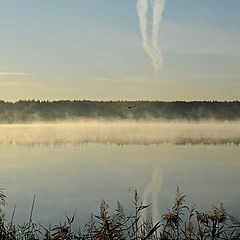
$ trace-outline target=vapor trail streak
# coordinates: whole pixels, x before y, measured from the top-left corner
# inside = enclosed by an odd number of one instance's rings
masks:
[[[162,20],[162,15],[163,13],[166,0],[155,0],[153,3],[152,10],[153,8],[153,17],[152,36],[152,44],[155,54],[156,52],[156,56],[154,59],[153,65],[155,69],[155,73],[159,72],[161,70],[162,60],[162,55],[159,44],[159,30],[160,24]]]
[[[148,4],[148,0],[138,0],[137,3],[137,9],[139,20],[139,26],[142,37],[142,41],[143,47],[146,52],[150,57],[152,60],[153,63],[154,59],[154,55],[151,45],[150,47],[147,31],[147,26]]]
[[[159,27],[162,19],[162,15],[163,13],[166,0],[153,0],[152,5],[153,18],[152,23],[152,40],[150,45],[148,35],[147,31],[148,19],[148,0],[138,0],[137,3],[137,11],[139,19],[139,26],[142,38],[142,44],[145,51],[151,59],[152,60],[152,64],[154,68],[154,72],[156,73],[160,72],[162,63],[162,54],[159,45],[159,40],[158,36],[159,32]]]

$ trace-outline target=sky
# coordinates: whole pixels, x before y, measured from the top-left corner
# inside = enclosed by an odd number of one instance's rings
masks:
[[[0,0],[0,94],[0,99],[7,101],[16,101],[20,99],[53,100],[66,99],[113,100],[161,100],[165,101],[180,100],[229,100],[240,100],[240,6],[240,0],[166,0],[158,35],[158,42],[162,55],[161,70],[155,74],[150,58],[144,50],[135,0]],[[152,14],[149,0],[148,33],[151,34]]]

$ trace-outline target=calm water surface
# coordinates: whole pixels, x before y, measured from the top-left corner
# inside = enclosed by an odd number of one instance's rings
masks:
[[[36,203],[34,211],[34,221],[46,224],[50,222],[57,223],[60,219],[64,219],[65,214],[72,215],[76,209],[77,220],[85,224],[92,212],[97,214],[100,201],[104,199],[111,204],[113,210],[116,206],[116,201],[120,200],[124,205],[127,211],[131,211],[133,190],[137,188],[144,201],[153,202],[153,217],[156,218],[171,206],[177,185],[187,196],[187,203],[196,204],[198,210],[208,210],[212,204],[223,202],[229,211],[236,215],[240,215],[239,201],[240,197],[239,185],[240,181],[240,146],[226,146],[196,145],[192,146],[163,145],[148,146],[136,145],[123,146],[96,144],[74,146],[69,145],[64,146],[38,147],[31,147],[12,145],[0,145],[0,183],[8,197],[7,216],[10,216],[15,204],[16,204],[15,222],[22,222],[28,220],[33,196],[36,195]]]

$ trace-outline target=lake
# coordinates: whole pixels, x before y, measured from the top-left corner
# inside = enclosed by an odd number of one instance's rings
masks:
[[[238,144],[240,136],[239,123],[159,123],[128,122],[120,123],[92,122],[82,123],[35,124],[25,125],[0,125],[1,134],[0,141],[0,184],[8,198],[8,204],[6,208],[7,215],[9,219],[16,203],[16,210],[14,221],[20,223],[28,220],[34,195],[36,196],[33,218],[36,223],[40,222],[45,225],[57,223],[65,218],[65,214],[72,216],[76,210],[76,221],[80,221],[81,227],[85,224],[92,213],[97,214],[100,202],[103,198],[110,204],[113,211],[116,206],[116,200],[120,201],[128,212],[133,210],[131,201],[133,197],[134,190],[137,189],[143,201],[147,203],[153,203],[147,212],[156,221],[172,204],[177,186],[187,195],[187,203],[191,205],[195,204],[198,210],[208,210],[212,204],[223,202],[226,208],[235,215],[240,215],[239,204],[240,193],[239,189],[240,175],[240,148]]]

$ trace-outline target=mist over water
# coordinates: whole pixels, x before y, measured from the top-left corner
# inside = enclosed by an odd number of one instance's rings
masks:
[[[205,121],[198,122],[176,121],[171,122],[163,121],[111,121],[89,120],[80,120],[82,121],[68,122],[44,123],[20,124],[8,124],[0,125],[0,144],[34,145],[45,145],[84,144],[88,143],[125,145],[133,144],[140,145],[163,144],[240,144],[240,121],[227,122]]]
[[[0,159],[1,186],[5,187],[9,202],[7,213],[11,217],[13,206],[17,203],[16,221],[20,222],[26,218],[33,195],[37,194],[37,202],[35,211],[36,217],[45,223],[54,222],[64,218],[64,210],[70,211],[70,216],[76,209],[80,220],[85,223],[91,211],[95,213],[98,211],[98,204],[103,198],[113,203],[118,199],[128,206],[128,188],[137,189],[140,193],[143,204],[152,204],[144,213],[144,217],[151,217],[154,223],[158,221],[173,199],[176,186],[178,186],[195,200],[199,202],[199,206],[204,208],[220,201],[224,202],[231,211],[238,212],[239,186],[239,161],[240,125],[240,121],[201,121],[197,122],[177,121],[144,121],[124,120],[120,121],[90,120],[78,121],[66,122],[19,124],[10,124],[0,125],[0,142],[1,146]],[[53,147],[58,144],[62,147]],[[193,147],[187,145],[197,144]],[[187,146],[175,146],[178,144]]]

